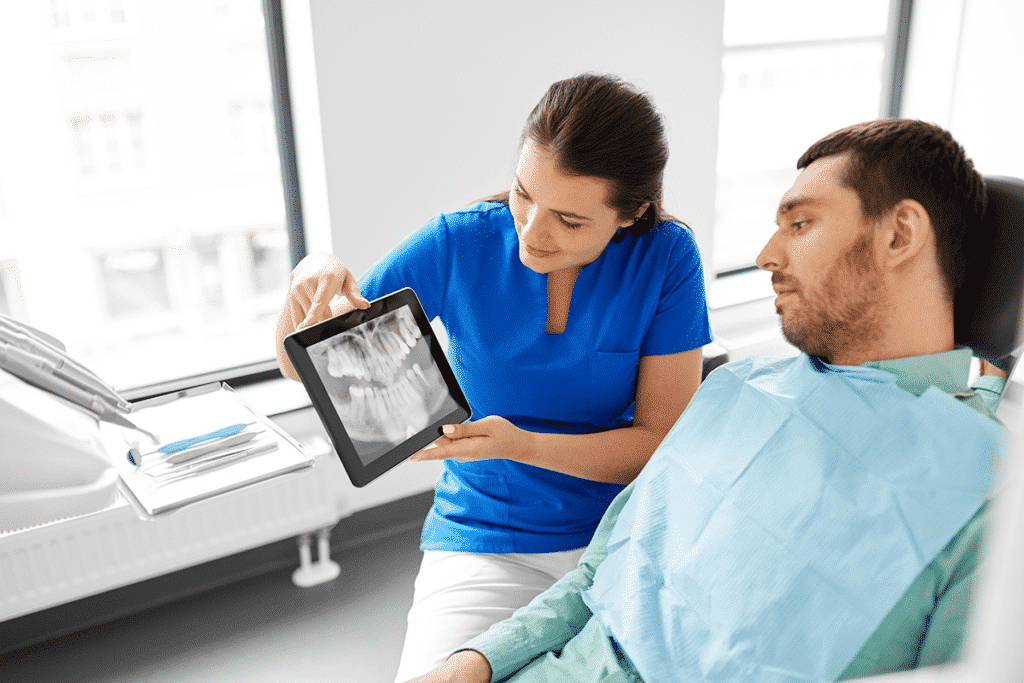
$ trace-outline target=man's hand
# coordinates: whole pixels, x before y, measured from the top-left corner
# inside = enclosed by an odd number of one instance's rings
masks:
[[[493,672],[487,660],[480,652],[473,650],[463,650],[453,654],[444,664],[424,675],[411,680],[407,683],[489,683]]]
[[[983,359],[981,359],[980,375],[993,375],[1006,378],[1007,374],[994,365]]]

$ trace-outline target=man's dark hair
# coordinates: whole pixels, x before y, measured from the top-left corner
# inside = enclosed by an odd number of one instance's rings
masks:
[[[889,118],[862,123],[839,130],[814,143],[798,160],[797,168],[802,170],[819,158],[846,153],[850,156],[841,182],[858,194],[864,218],[876,221],[903,199],[912,199],[920,203],[928,213],[935,232],[939,262],[950,299],[965,277],[965,242],[980,226],[987,200],[985,182],[961,147],[948,132],[937,126],[917,120]]]

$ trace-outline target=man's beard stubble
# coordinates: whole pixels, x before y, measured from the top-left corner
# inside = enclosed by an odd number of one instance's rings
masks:
[[[865,234],[839,259],[830,266],[819,292],[807,291],[795,277],[773,273],[772,284],[781,284],[794,290],[801,303],[784,316],[781,310],[783,336],[792,344],[809,355],[819,357],[827,362],[854,349],[867,349],[882,336],[884,320],[884,283],[876,267],[869,237]]]

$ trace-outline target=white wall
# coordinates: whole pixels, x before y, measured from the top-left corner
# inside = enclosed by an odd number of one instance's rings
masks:
[[[333,249],[358,275],[396,242],[436,213],[454,210],[510,187],[521,129],[528,114],[552,82],[585,71],[616,73],[645,89],[667,118],[671,155],[666,175],[666,209],[695,226],[703,252],[709,247],[714,208],[715,168],[722,51],[722,1],[548,0],[492,1],[310,0],[310,6]]]
[[[490,0],[435,2],[400,0],[284,0],[290,81],[308,249],[329,249],[340,256],[359,275],[390,247],[436,213],[454,210],[510,187],[521,130],[526,117],[551,83],[584,71],[616,73],[647,91],[666,118],[671,155],[666,174],[666,209],[694,226],[702,253],[709,253],[714,211],[724,0],[640,0],[629,5],[611,0],[523,0],[513,3]],[[439,469],[436,463],[404,463],[365,488],[345,492],[351,510],[364,509],[432,487]],[[322,427],[308,414],[289,427],[298,438],[322,439]]]

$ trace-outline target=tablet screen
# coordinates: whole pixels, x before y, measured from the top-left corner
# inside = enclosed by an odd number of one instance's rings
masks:
[[[458,407],[431,356],[430,340],[423,336],[408,306],[402,306],[398,310],[364,323],[308,348],[316,369],[360,459],[367,464],[427,427],[438,418],[452,412]]]
[[[285,346],[354,484],[362,485],[436,439],[439,425],[465,421],[469,416],[468,404],[412,290],[405,289],[372,302],[369,311],[356,310],[288,336]]]

